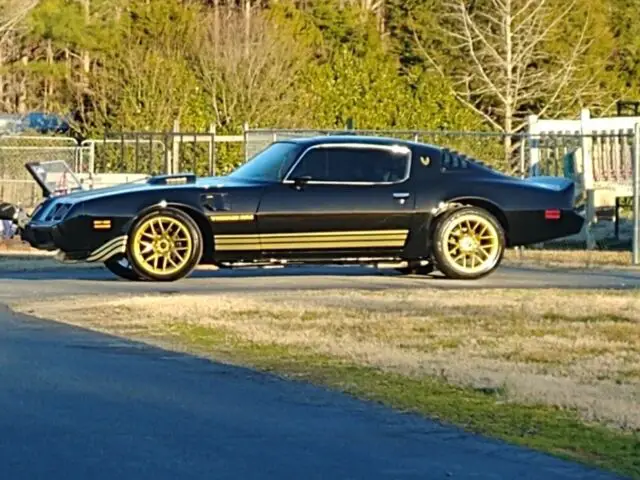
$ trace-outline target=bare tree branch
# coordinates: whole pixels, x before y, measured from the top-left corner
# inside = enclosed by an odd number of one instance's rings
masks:
[[[306,57],[304,46],[298,44],[291,34],[278,31],[278,26],[270,20],[264,12],[258,11],[253,14],[249,36],[244,35],[245,23],[239,12],[230,8],[219,7],[224,12],[222,24],[215,27],[214,16],[204,19],[205,26],[198,50],[198,74],[206,88],[217,116],[217,124],[221,127],[236,125],[245,120],[255,124],[270,122],[279,123],[290,121],[286,113],[291,102],[295,102],[293,88],[297,75],[305,65]],[[238,38],[249,39],[248,47]]]
[[[0,3],[0,44],[4,43],[8,37],[12,33],[15,28],[37,4],[39,0],[2,0]]]
[[[445,38],[451,40],[460,59],[453,68],[451,56],[445,56],[441,61],[421,42],[415,28],[413,35],[419,50],[430,65],[443,77],[449,80],[453,94],[468,107],[483,118],[493,127],[505,133],[505,162],[512,152],[510,136],[523,128],[525,116],[535,109],[537,114],[545,114],[560,103],[566,105],[572,102],[572,94],[583,94],[594,86],[592,80],[586,81],[581,60],[593,44],[589,36],[591,21],[588,14],[581,24],[580,34],[571,47],[559,52],[547,47],[563,32],[562,27],[577,5],[577,0],[571,0],[559,9],[546,0],[494,0],[486,1],[448,0],[444,3],[446,23]]]

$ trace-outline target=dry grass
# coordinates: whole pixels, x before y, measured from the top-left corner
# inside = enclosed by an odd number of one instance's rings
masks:
[[[510,249],[505,252],[505,264],[516,265],[534,265],[546,267],[592,268],[615,267],[632,267],[632,255],[630,251],[578,250],[545,250],[528,248],[520,251]]]
[[[528,404],[544,404],[578,409],[584,419],[627,429],[640,430],[640,313],[640,292],[495,291],[424,290],[420,291],[352,291],[290,292],[275,294],[145,297],[134,297],[120,300],[81,298],[27,305],[15,305],[16,309],[111,333],[142,338],[164,335],[181,325],[211,327],[229,332],[242,339],[262,345],[290,346],[413,377],[435,376],[455,385],[484,390],[499,390],[507,401]]]

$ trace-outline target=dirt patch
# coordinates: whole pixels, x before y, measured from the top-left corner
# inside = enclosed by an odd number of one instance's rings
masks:
[[[18,239],[0,239],[0,254],[8,251],[13,252],[29,252],[34,251],[29,244]]]
[[[619,267],[632,267],[632,253],[627,251],[583,250],[553,250],[531,249],[516,250],[510,249],[505,252],[504,265],[524,265],[539,266],[549,268],[559,267],[568,268],[596,268]]]

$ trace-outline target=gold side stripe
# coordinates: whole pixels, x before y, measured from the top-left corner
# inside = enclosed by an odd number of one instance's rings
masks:
[[[290,243],[262,243],[261,245],[263,250],[297,249],[307,249],[314,248],[318,249],[355,248],[382,247],[400,247],[404,246],[405,241],[372,241],[350,242],[323,242],[319,243],[311,242],[300,243],[302,242]]]
[[[252,221],[256,218],[254,214],[220,214],[218,215],[213,215],[209,217],[212,222],[225,222],[246,221]]]
[[[220,244],[241,243],[250,243],[259,241],[273,243],[304,243],[313,242],[317,243],[328,242],[352,242],[375,241],[405,241],[407,237],[406,235],[373,235],[375,236],[343,238],[339,236],[331,237],[312,237],[278,238],[273,239],[271,238],[248,237],[242,238],[226,238],[222,236],[216,237],[216,243]]]
[[[316,232],[294,233],[266,234],[257,234],[259,233],[248,234],[217,235],[216,238],[235,239],[241,240],[252,239],[258,237],[265,239],[274,240],[280,238],[291,240],[295,238],[316,237],[331,237],[335,238],[358,237],[368,238],[372,236],[383,235],[401,236],[406,237],[408,234],[408,230],[375,230],[371,231],[346,231]]]
[[[216,245],[216,251],[253,251],[260,250],[263,248],[258,244],[248,244],[244,245]]]
[[[262,238],[279,238],[317,236],[338,236],[342,237],[347,236],[364,236],[382,234],[397,235],[404,234],[404,235],[408,234],[408,230],[372,230],[370,231],[339,231],[317,232],[295,233],[264,234],[261,235]]]
[[[294,243],[240,243],[216,245],[217,251],[235,251],[258,250],[289,250],[312,249],[365,248],[379,247],[396,248],[401,248],[405,246],[405,241],[364,241],[360,242],[326,242],[316,243],[312,242],[302,243],[298,242]]]

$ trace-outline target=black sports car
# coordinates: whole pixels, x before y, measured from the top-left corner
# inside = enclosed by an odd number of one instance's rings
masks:
[[[113,187],[84,191],[68,169],[52,169],[51,165],[32,163],[26,165],[47,196],[29,217],[17,209],[6,205],[4,216],[18,223],[20,235],[36,249],[59,250],[59,258],[66,261],[102,262],[115,274],[131,280],[173,281],[187,276],[199,264],[212,264],[222,267],[305,264],[386,264],[404,272],[426,274],[436,269],[451,278],[474,279],[487,275],[499,265],[506,247],[535,243],[579,233],[585,220],[574,210],[574,182],[563,178],[541,177],[522,179],[506,176],[460,154],[435,146],[387,138],[354,136],[329,136],[275,142],[225,177],[198,178],[191,174],[157,176]]]

